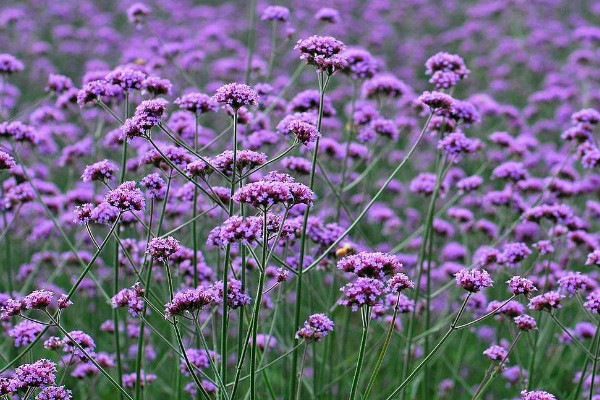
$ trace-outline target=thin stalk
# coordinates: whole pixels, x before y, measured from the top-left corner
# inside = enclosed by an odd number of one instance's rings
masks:
[[[227,357],[228,325],[229,321],[227,300],[228,286],[228,274],[231,255],[231,245],[227,244],[224,259],[223,276],[222,280],[223,284],[222,315],[221,338],[221,346],[220,350],[221,354],[221,378],[223,382],[227,382]],[[238,110],[234,110],[233,119],[233,135],[232,148],[233,152],[232,167],[232,174],[230,184],[230,200],[228,206],[228,214],[229,216],[233,215],[234,209],[234,204],[233,199],[236,188],[237,156],[238,115]]]
[[[471,294],[470,292],[465,298],[456,316],[449,329],[427,356],[420,363],[409,375],[401,384],[398,388],[393,391],[387,398],[386,400],[391,400],[397,395],[413,380],[420,370],[428,364],[431,359],[437,352],[454,331],[457,330],[457,325],[458,321],[462,315],[470,298]]]
[[[596,378],[596,372],[598,364],[598,361],[600,357],[600,345],[596,345],[596,355],[593,360],[593,364],[591,374],[591,382],[589,391],[588,400],[592,400],[594,393],[594,389]],[[597,325],[596,329],[598,330],[600,329],[600,325]]]
[[[306,268],[304,270],[305,273],[310,271],[316,267],[331,251],[335,249],[338,245],[358,224],[367,213],[372,206],[386,190],[390,183],[412,155],[421,141],[432,118],[433,114],[430,114],[419,136],[413,145],[397,167],[392,172],[382,186],[363,209],[348,228],[324,251]]]
[[[192,377],[198,389],[205,399],[210,399],[210,397],[202,385],[202,383],[196,375],[193,367],[188,357],[182,338],[180,330],[179,330],[177,317],[173,316],[173,321],[172,323],[180,350],[189,373]],[[171,271],[169,266],[165,264],[165,269],[167,273],[167,277],[168,283],[170,300],[172,301],[174,296],[173,283]]]
[[[144,320],[140,320],[140,332],[138,338],[137,350],[135,367],[136,371],[135,399],[138,400],[141,398],[141,368],[143,357],[145,324]],[[150,219],[148,227],[148,231],[146,241],[146,248],[150,240],[154,211],[154,200],[152,199],[150,203]],[[152,265],[146,265],[146,261],[144,259],[143,265],[147,267],[144,288],[149,292],[150,292],[149,288],[152,269]],[[144,302],[144,306],[142,308],[142,314],[144,317],[147,309],[147,302]]]
[[[300,397],[302,385],[302,378],[303,376],[305,363],[308,344],[306,342],[302,353],[302,357],[300,369],[298,373],[298,382],[297,389],[295,397],[296,400],[300,400]]]
[[[125,390],[122,385],[115,381],[113,377],[101,366],[97,362],[77,341],[73,339],[70,335],[49,312],[46,311],[46,315],[49,317],[52,322],[63,334],[63,335],[69,339],[71,343],[75,345],[86,357],[100,372],[101,374],[105,376],[114,387],[119,391],[120,395],[125,397],[130,400],[134,400]]]
[[[366,343],[368,334],[368,330],[371,318],[370,307],[365,307],[367,308],[361,309],[362,323],[362,332],[361,341],[357,363],[352,383],[350,395],[349,399],[352,400],[355,398],[362,368],[364,361],[364,356],[366,347]]]
[[[391,323],[386,335],[386,337],[372,373],[369,379],[367,387],[363,396],[364,399],[367,399],[374,384],[375,380],[383,362],[386,353],[393,333],[395,329],[395,323],[397,318],[398,312],[398,305],[400,298],[401,293],[398,293]]]
[[[306,207],[304,214],[300,243],[299,258],[299,262],[297,270],[296,291],[296,304],[294,314],[294,330],[300,325],[300,318],[302,299],[302,282],[307,241],[307,230],[310,207]],[[321,132],[324,104],[325,91],[329,79],[324,79],[324,73],[318,73],[319,89],[319,104],[317,124],[317,131]],[[319,146],[319,138],[317,138],[313,152],[309,182],[309,188],[312,190],[314,186],[315,176]],[[296,349],[292,356],[292,369],[293,373],[290,385],[290,395],[294,395],[297,382],[296,375],[298,360],[298,352]]]
[[[259,281],[252,320],[252,331],[250,373],[251,371],[250,390],[250,400],[256,400],[256,378],[257,356],[257,352],[258,348],[256,340],[257,340],[257,332],[259,312],[262,301],[263,289],[264,284],[267,259],[267,255],[269,250],[268,241],[268,214],[267,209],[263,209],[263,247],[261,265]]]

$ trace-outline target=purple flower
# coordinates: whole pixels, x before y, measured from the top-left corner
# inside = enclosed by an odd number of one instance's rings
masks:
[[[444,93],[435,91],[432,92],[426,91],[417,99],[422,103],[428,106],[432,110],[451,110],[455,100],[450,96]]]
[[[346,68],[343,69],[343,73],[348,74],[353,80],[371,79],[379,70],[379,64],[375,58],[366,50],[359,48],[348,48],[342,53],[342,57],[346,60]]]
[[[72,400],[72,392],[63,386],[48,386],[43,388],[40,392],[35,398],[37,400]]]
[[[474,141],[468,138],[461,132],[454,132],[449,134],[438,142],[438,149],[440,149],[450,156],[457,160],[463,155],[473,153],[476,149],[476,145]]]
[[[554,308],[560,308],[563,306],[559,303],[564,299],[564,295],[561,294],[555,291],[550,291],[540,295],[536,296],[531,299],[529,305],[529,309],[540,311],[549,311]]]
[[[84,171],[82,175],[82,180],[85,182],[98,181],[102,181],[106,182],[111,180],[114,178],[114,174],[118,171],[118,167],[114,163],[107,159],[103,160],[87,166]]]
[[[337,265],[338,269],[355,274],[360,277],[366,277],[383,279],[385,275],[390,275],[400,271],[402,265],[396,256],[389,254],[378,252],[379,253],[360,252],[360,253],[348,256],[340,259]]]
[[[353,282],[347,284],[340,289],[344,295],[343,299],[339,300],[339,304],[343,306],[348,307],[355,311],[364,306],[373,306],[379,303],[380,297],[384,292],[384,283],[378,279],[359,277]]]
[[[45,359],[41,359],[31,364],[24,364],[15,369],[15,378],[25,385],[31,387],[36,387],[54,385],[56,377],[56,364],[49,360]]]
[[[24,297],[22,301],[22,305],[24,310],[38,309],[44,309],[50,305],[54,297],[54,293],[50,291],[41,289],[43,290],[36,290],[32,292],[28,295]]]
[[[161,95],[171,95],[172,85],[168,79],[164,79],[153,75],[151,75],[146,77],[142,83],[142,86],[144,90],[154,96]]]
[[[494,284],[488,272],[482,269],[475,269],[467,270],[465,267],[455,274],[456,283],[464,289],[472,293],[476,293],[485,288],[491,287]]]
[[[135,187],[135,181],[127,181],[111,191],[106,195],[105,200],[107,203],[117,208],[122,212],[129,211],[142,211],[145,207],[145,201],[141,190]]]
[[[44,325],[39,323],[27,320],[24,320],[16,325],[8,331],[8,336],[14,339],[15,347],[21,347],[26,346],[32,343],[36,338],[44,329]]]
[[[0,170],[5,170],[10,169],[16,166],[16,164],[13,158],[8,154],[2,151],[0,151]]]
[[[172,301],[171,301],[165,305],[165,318],[171,318],[178,315],[181,315],[185,312],[195,313],[205,306],[214,302],[215,298],[214,294],[212,290],[198,288],[196,289],[189,289],[185,291],[175,293]]]
[[[413,289],[415,286],[414,282],[409,279],[405,274],[401,273],[396,273],[388,280],[386,284],[388,292],[393,293],[399,293],[406,289]]]
[[[378,75],[369,80],[365,81],[361,89],[363,97],[368,99],[388,97],[393,98],[399,98],[411,92],[411,90],[404,82],[389,74],[381,74],[383,75]]]
[[[270,21],[287,22],[290,16],[290,12],[288,8],[282,6],[278,6],[269,6],[265,8],[261,16],[261,20],[266,21]]]
[[[167,263],[170,257],[178,251],[179,251],[181,247],[178,240],[170,236],[166,237],[161,237],[153,238],[148,244],[146,252],[151,256],[158,261],[163,263]]]
[[[506,282],[510,290],[513,294],[518,295],[522,294],[528,297],[532,293],[538,290],[531,280],[518,276],[514,276]]]
[[[215,102],[231,106],[236,111],[243,106],[258,105],[258,96],[256,92],[247,85],[238,83],[230,83],[218,88],[213,98]]]
[[[342,52],[345,48],[345,46],[341,41],[329,36],[323,36],[313,35],[308,38],[299,40],[294,48],[301,53],[300,58],[309,64],[321,68],[322,62],[327,60]]]
[[[0,74],[9,75],[22,71],[24,68],[24,64],[19,60],[13,56],[9,54],[0,54]]]
[[[146,20],[147,16],[150,14],[151,10],[149,7],[142,3],[135,3],[127,9],[127,16],[129,21],[138,27],[143,24]]]
[[[242,291],[242,286],[241,282],[235,279],[229,279],[227,283],[227,304],[229,308],[236,309],[250,304],[251,298],[247,294]],[[221,303],[223,296],[223,281],[218,281],[214,283],[214,284],[212,289],[214,293],[214,299],[215,303]]]
[[[95,351],[96,345],[94,341],[91,336],[80,330],[77,330],[69,332],[69,337],[65,337],[63,340],[63,351],[66,353],[71,353],[73,354],[83,361],[87,359],[86,352],[88,356],[95,357]]]
[[[525,390],[521,391],[521,400],[556,400],[555,396],[547,392],[543,391],[528,391]]]
[[[571,117],[573,123],[578,124],[588,124],[595,125],[600,122],[600,112],[594,109],[582,109],[582,110],[575,112]]]
[[[127,288],[123,289],[113,296],[111,300],[114,308],[127,308],[130,314],[135,317],[139,316],[143,309],[143,306],[145,290],[138,283],[131,288],[132,289]]]
[[[299,142],[305,145],[311,143],[315,141],[321,136],[316,127],[310,123],[304,122],[300,120],[294,120],[289,123],[287,129],[287,133],[294,135]]]
[[[303,339],[309,341],[320,341],[331,332],[333,331],[334,327],[334,322],[324,314],[312,314],[305,323],[303,327],[298,330],[295,337],[298,339]]]
[[[570,296],[574,296],[578,291],[583,290],[590,290],[596,287],[595,281],[589,277],[589,276],[578,271],[574,272],[568,272],[558,280],[558,284],[562,293],[566,294]]]
[[[73,83],[71,79],[63,75],[55,74],[50,74],[48,79],[48,83],[45,88],[46,91],[55,92],[58,96],[68,90],[73,88]]]
[[[105,80],[109,83],[113,85],[121,87],[124,91],[137,90],[142,90],[142,84],[147,75],[147,74],[138,69],[134,69],[129,67],[118,67],[110,72],[105,76]]]
[[[174,103],[182,109],[193,113],[197,115],[210,112],[213,112],[217,110],[217,105],[209,95],[203,93],[193,92],[184,95],[176,99]]]
[[[596,313],[600,314],[600,290],[594,290],[593,292],[589,294],[586,298],[586,302],[584,302],[583,306],[592,313]]]
[[[114,89],[106,81],[100,80],[95,80],[87,83],[83,85],[82,89],[78,92],[77,97],[77,102],[81,107],[92,104],[97,100],[101,99],[105,97],[112,97],[115,93]]]
[[[427,60],[425,64],[426,68],[426,74],[432,76],[429,81],[431,83],[438,89],[447,89],[455,86],[458,81],[466,78],[470,72],[467,68],[463,60],[460,56],[443,52],[439,52]]]
[[[483,352],[483,354],[487,356],[489,358],[494,361],[502,361],[506,362],[508,353],[506,349],[504,347],[496,345],[492,345]]]
[[[524,314],[514,318],[514,321],[518,329],[522,331],[527,331],[537,329],[537,324],[534,318],[528,315]]]
[[[315,15],[315,19],[319,20],[320,21],[329,23],[334,24],[339,22],[340,21],[340,17],[339,12],[335,9],[328,7],[324,7],[320,9],[319,9]]]

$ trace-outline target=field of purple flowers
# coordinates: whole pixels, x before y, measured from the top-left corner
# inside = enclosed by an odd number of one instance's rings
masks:
[[[600,127],[600,3],[587,0],[261,0],[197,1],[4,0],[0,5],[0,392],[1,400],[148,399],[600,400],[600,149],[596,137]]]

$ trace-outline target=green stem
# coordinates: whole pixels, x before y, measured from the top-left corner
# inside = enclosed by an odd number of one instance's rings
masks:
[[[371,375],[369,379],[368,384],[363,397],[365,399],[367,399],[373,386],[375,382],[376,377],[380,369],[385,357],[393,333],[395,329],[395,323],[397,318],[398,312],[398,305],[400,298],[401,293],[398,293],[394,310],[393,315],[390,326],[387,332],[385,340],[375,366]]]
[[[427,356],[420,363],[409,375],[401,384],[398,388],[393,391],[387,398],[387,400],[391,400],[397,395],[413,380],[420,370],[428,364],[428,363],[454,331],[457,330],[457,325],[458,321],[463,313],[470,298],[471,294],[470,292],[465,298],[456,316],[449,329]]]
[[[221,378],[223,382],[227,382],[227,351],[228,329],[229,318],[228,313],[227,295],[228,291],[228,278],[229,266],[231,255],[231,246],[229,243],[226,247],[223,271],[223,277],[222,281],[223,285],[222,314],[221,339],[221,346],[220,350],[221,354]],[[233,137],[232,148],[233,152],[232,169],[232,173],[230,185],[230,200],[228,206],[228,214],[229,216],[233,215],[234,207],[233,197],[236,189],[237,155],[238,116],[238,110],[234,110],[233,119]]]
[[[365,307],[367,308],[361,309],[362,323],[362,332],[361,341],[357,363],[354,375],[349,399],[352,400],[355,398],[359,380],[364,360],[364,356],[366,347],[366,343],[368,334],[368,330],[371,318],[370,311],[370,307]]]
[[[306,207],[303,219],[302,232],[300,241],[299,262],[297,270],[296,293],[296,304],[294,314],[294,330],[300,325],[300,319],[302,299],[302,282],[307,241],[307,231],[310,207]],[[324,74],[322,72],[318,73],[319,89],[319,104],[317,124],[317,131],[321,132],[322,119],[323,115],[325,91],[329,78],[325,79]],[[319,145],[319,138],[317,138],[314,148],[309,181],[309,188],[312,189],[314,185]],[[296,392],[297,376],[298,352],[296,349],[292,356],[292,367],[293,371],[290,389],[290,396]]]
[[[262,297],[264,284],[267,259],[267,255],[269,250],[268,241],[268,214],[267,209],[263,209],[263,247],[261,264],[259,282],[254,307],[252,322],[251,360],[250,365],[251,378],[250,383],[250,400],[256,400],[256,382],[257,352],[258,348],[256,340],[257,340],[257,332],[259,312],[262,301]]]

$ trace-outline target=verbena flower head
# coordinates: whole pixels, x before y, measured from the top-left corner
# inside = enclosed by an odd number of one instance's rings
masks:
[[[43,290],[36,290],[24,297],[22,301],[22,307],[24,310],[39,309],[43,309],[49,306],[54,298],[54,293],[50,291],[42,289]]]
[[[171,318],[174,316],[181,315],[187,312],[194,313],[206,306],[214,302],[215,300],[214,292],[209,289],[204,289],[199,288],[195,289],[189,289],[182,292],[174,293],[173,300],[165,305],[165,318]]]
[[[48,83],[45,88],[46,91],[53,92],[59,95],[72,88],[73,88],[73,83],[71,79],[66,76],[57,74],[50,74],[48,79]]]
[[[142,211],[145,207],[145,199],[140,189],[135,187],[135,181],[127,181],[111,191],[106,195],[105,200],[108,204],[117,208],[122,212],[129,211]]]
[[[313,124],[309,123],[299,120],[294,120],[289,123],[288,128],[288,132],[296,137],[299,142],[306,145],[315,141],[321,136],[317,129]]]
[[[216,102],[221,104],[228,105],[237,111],[241,106],[254,106],[258,105],[258,95],[249,85],[238,83],[230,83],[218,88],[212,99]]]
[[[200,114],[216,111],[217,109],[217,105],[209,95],[203,93],[193,92],[184,95],[176,99],[174,103],[182,109],[193,113],[197,115]]]
[[[138,283],[131,288],[126,288],[119,291],[116,295],[112,297],[111,301],[113,305],[113,308],[127,308],[131,315],[135,317],[139,316],[143,310],[143,306],[145,290]]]
[[[586,309],[592,313],[595,313],[600,314],[600,290],[596,289],[598,290],[595,290],[586,297],[586,300],[583,305]]]
[[[375,58],[366,50],[359,48],[348,48],[342,53],[342,57],[346,60],[346,68],[343,69],[343,72],[356,80],[365,79],[369,79],[376,75],[379,70],[379,64]]]
[[[380,299],[384,292],[384,283],[379,279],[360,277],[353,282],[348,283],[339,290],[343,292],[344,297],[339,302],[340,305],[351,308],[352,311],[356,311],[363,306],[373,306],[379,303]]]
[[[309,341],[320,341],[331,332],[333,331],[334,327],[334,322],[328,317],[324,314],[312,314],[305,323],[303,327],[298,330],[295,337],[298,339],[303,339]]]
[[[125,91],[136,90],[142,90],[142,84],[147,75],[147,74],[140,70],[128,67],[117,67],[116,69],[110,72],[106,75],[105,80],[109,83],[113,85],[118,86]]]
[[[493,282],[489,274],[486,270],[480,269],[473,269],[469,270],[465,268],[463,268],[455,274],[456,283],[464,289],[471,293],[475,293],[492,286]]]
[[[268,178],[269,176],[262,180],[252,183],[246,185],[236,191],[233,198],[235,202],[249,204],[255,207],[265,209],[277,204],[283,204],[288,207],[298,204],[310,205],[315,194],[306,186],[300,183],[294,182],[292,177],[286,175],[287,179],[283,181]]]
[[[300,52],[300,59],[304,60],[310,65],[316,66],[318,68],[322,68],[324,62],[326,62],[344,50],[345,46],[341,41],[329,36],[325,36],[313,35],[308,38],[299,40],[294,48]]]
[[[528,315],[524,314],[514,318],[514,321],[518,329],[522,331],[527,331],[537,329],[537,324],[535,319]]]
[[[390,254],[378,252],[374,253],[366,252],[360,252],[360,253],[348,256],[343,258],[338,261],[337,267],[345,272],[349,272],[361,277],[366,277],[383,279],[385,275],[390,275],[396,273],[402,268],[402,264],[396,256]]]
[[[128,20],[138,28],[145,23],[148,15],[150,14],[151,10],[148,6],[142,3],[135,3],[127,9],[127,14]]]
[[[529,309],[540,311],[549,311],[554,308],[562,308],[561,302],[565,296],[555,291],[550,291],[540,295],[536,296],[531,299],[529,305]]]
[[[234,279],[230,279],[227,283],[227,297],[226,295],[227,306],[233,309],[236,309],[250,304],[251,298],[247,294],[243,292],[242,287],[241,281]],[[223,298],[223,281],[218,281],[213,285],[212,289],[214,293],[215,303],[221,303]]]
[[[273,5],[265,8],[261,16],[261,20],[265,21],[269,21],[286,22],[290,19],[290,12],[288,8],[281,6]]]
[[[15,57],[9,54],[0,54],[0,74],[5,75],[10,75],[22,71],[24,68],[24,64],[19,60]]]
[[[145,92],[149,93],[154,96],[163,95],[170,95],[172,90],[172,86],[171,82],[167,79],[161,78],[155,75],[151,75],[146,77],[142,83],[142,86]]]
[[[35,398],[37,400],[72,400],[72,392],[63,386],[48,386],[43,388],[40,392]]]
[[[95,80],[87,83],[83,85],[82,89],[78,92],[77,97],[77,103],[82,107],[93,104],[95,101],[100,100],[105,97],[111,97],[116,93],[109,83],[103,80]]]
[[[510,290],[513,294],[518,295],[522,294],[528,297],[533,292],[537,291],[537,287],[533,283],[532,281],[526,278],[518,276],[514,276],[506,282]]]
[[[78,357],[81,361],[87,360],[87,355],[94,357],[95,353],[96,344],[91,336],[80,330],[70,331],[69,334],[70,338],[65,336],[63,340],[63,351],[67,353],[71,353]]]
[[[504,347],[496,345],[492,345],[483,352],[484,356],[485,355],[489,358],[494,361],[504,361],[506,358],[508,354],[507,350]]]
[[[571,297],[581,290],[589,290],[593,289],[597,286],[594,280],[589,277],[589,276],[578,271],[573,272],[568,272],[558,280],[558,283],[561,293],[565,294]]]
[[[429,82],[433,84],[438,89],[448,89],[456,85],[461,80],[466,78],[470,73],[461,57],[457,55],[444,52],[439,52],[427,60],[425,64],[426,68],[426,74],[431,76]]]
[[[56,364],[49,360],[45,359],[41,359],[31,364],[23,364],[15,369],[15,378],[23,384],[30,387],[36,387],[54,385],[56,377]]]
[[[16,166],[16,164],[13,158],[8,154],[2,151],[0,151],[0,170],[5,170],[10,169]]]
[[[451,96],[441,92],[434,91],[432,92],[426,91],[417,99],[422,103],[428,106],[432,110],[451,110],[455,100]]]
[[[107,159],[103,160],[87,166],[84,171],[82,175],[82,180],[85,182],[97,181],[101,181],[108,182],[114,178],[114,174],[118,171],[118,167],[111,161]]]
[[[151,256],[158,261],[163,263],[167,263],[170,257],[178,251],[179,251],[181,247],[179,241],[169,235],[168,237],[158,237],[151,240],[148,244],[146,252]]]
[[[521,400],[557,400],[555,396],[548,392],[542,391],[528,391],[525,390],[521,391]]]
[[[409,279],[405,274],[399,272],[393,275],[386,283],[386,288],[388,292],[393,293],[399,293],[406,289],[413,289],[415,286],[414,282]]]
[[[361,89],[363,97],[369,99],[384,98],[388,97],[391,98],[399,98],[411,92],[410,89],[404,82],[392,75],[388,74],[380,74],[364,82]]]

